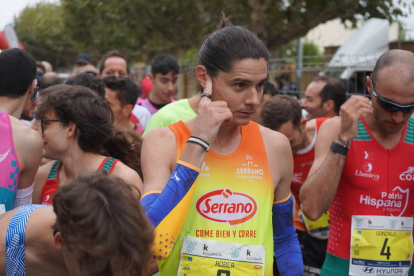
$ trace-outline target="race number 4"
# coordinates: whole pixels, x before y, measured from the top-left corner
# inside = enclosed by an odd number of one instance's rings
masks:
[[[390,246],[387,246],[388,240],[388,238],[385,238],[384,243],[382,247],[382,249],[380,253],[381,256],[386,256],[387,258],[387,260],[389,260],[391,255],[390,248]]]
[[[349,275],[354,276],[364,276],[368,273],[373,276],[379,276],[388,275],[397,276],[408,275],[411,265],[413,250],[413,240],[412,236],[413,226],[413,217],[363,216],[352,216],[351,235],[350,260]]]

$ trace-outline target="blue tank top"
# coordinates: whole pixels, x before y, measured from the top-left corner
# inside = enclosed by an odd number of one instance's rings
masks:
[[[48,207],[45,205],[34,205],[31,204],[23,206],[15,213],[10,222],[7,230],[6,237],[6,263],[5,276],[27,276],[25,265],[25,243],[26,225],[29,218],[33,211],[41,207]]]

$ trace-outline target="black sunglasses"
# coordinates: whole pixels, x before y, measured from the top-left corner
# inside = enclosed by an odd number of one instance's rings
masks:
[[[54,122],[68,122],[67,120],[51,119],[42,119],[40,120],[41,130],[43,134],[44,132],[44,125],[45,123]]]
[[[375,91],[375,87],[373,79],[371,73],[370,78],[370,79],[372,87],[372,91],[373,95],[377,98],[379,105],[385,110],[389,112],[397,112],[402,111],[400,112],[406,113],[413,112],[414,110],[414,103],[406,105],[401,105],[382,97]]]

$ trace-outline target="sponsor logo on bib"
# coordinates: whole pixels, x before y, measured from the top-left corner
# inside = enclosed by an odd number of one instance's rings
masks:
[[[371,274],[375,273],[375,268],[371,267],[366,267],[362,268],[362,270],[364,273]]]
[[[257,204],[254,198],[244,193],[232,191],[228,189],[221,189],[209,192],[201,196],[196,203],[196,210],[201,216],[209,220],[222,223],[226,223],[233,225],[241,224],[253,218],[257,212]]]

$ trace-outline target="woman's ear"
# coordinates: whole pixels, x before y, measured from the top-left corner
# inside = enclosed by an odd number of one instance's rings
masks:
[[[207,72],[205,67],[202,65],[198,65],[196,68],[196,77],[198,82],[202,88],[203,92],[206,84],[206,76]]]
[[[70,122],[69,124],[68,133],[68,137],[72,137],[75,136],[77,127],[73,122]]]

